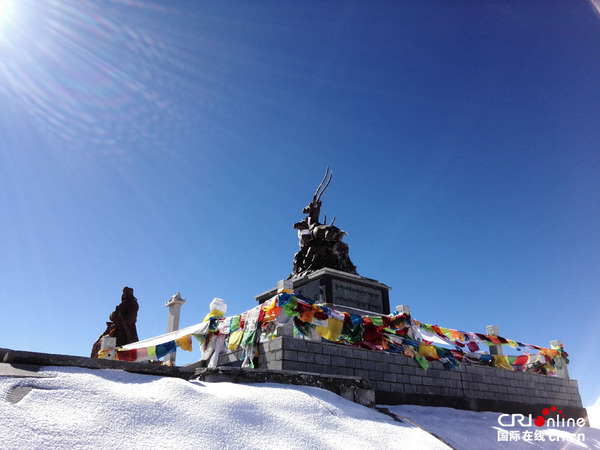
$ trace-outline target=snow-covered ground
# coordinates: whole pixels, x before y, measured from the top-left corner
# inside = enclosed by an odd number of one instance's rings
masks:
[[[565,442],[498,442],[498,414],[412,406],[393,406],[389,409],[404,421],[399,422],[386,415],[343,399],[327,391],[311,387],[271,384],[249,385],[191,382],[178,379],[132,374],[116,370],[46,367],[39,372],[49,378],[22,378],[0,377],[0,449],[39,448],[183,448],[261,448],[344,449],[399,448],[438,449],[447,448],[442,439],[458,449],[525,448],[565,448]],[[553,431],[562,435],[583,433],[583,442],[573,443],[571,448],[600,448],[600,429],[586,428],[579,431],[571,428],[567,431]]]

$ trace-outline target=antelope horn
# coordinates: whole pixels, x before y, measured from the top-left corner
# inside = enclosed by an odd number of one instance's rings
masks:
[[[318,201],[320,201],[320,199],[323,194],[329,185],[331,181],[332,177],[332,170],[329,174],[329,178],[325,186],[322,190],[320,194],[318,195],[317,200]]]
[[[314,195],[315,199],[316,198],[319,191],[326,179],[329,172],[329,166],[328,168],[327,166],[325,175],[324,177],[317,189]]]

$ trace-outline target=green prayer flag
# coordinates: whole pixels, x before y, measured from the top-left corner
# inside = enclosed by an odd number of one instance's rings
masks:
[[[239,315],[232,317],[230,325],[230,332],[232,332],[240,328],[241,316],[242,315]]]
[[[428,370],[430,362],[429,364],[429,362],[426,358],[420,355],[416,355],[415,358],[421,367],[426,371]]]
[[[256,330],[250,332],[246,331],[244,333],[241,344],[242,346],[246,346],[253,345],[256,339]]]
[[[300,316],[300,312],[296,311],[297,307],[297,298],[293,295],[288,302],[284,305],[284,314],[287,316]]]
[[[370,316],[371,322],[376,326],[384,326],[383,319],[381,316]]]
[[[353,343],[357,343],[363,340],[364,331],[364,327],[362,324],[352,325],[348,323],[344,322],[341,335],[342,339],[348,342]]]

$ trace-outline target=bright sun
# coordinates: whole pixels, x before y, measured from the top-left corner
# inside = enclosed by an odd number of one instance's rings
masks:
[[[12,0],[0,0],[0,26],[5,24],[5,23],[9,21],[9,20],[12,15],[14,8],[14,1]]]
[[[0,46],[9,45],[12,39],[11,36],[14,30],[14,25],[15,15],[17,7],[17,0],[0,0]]]

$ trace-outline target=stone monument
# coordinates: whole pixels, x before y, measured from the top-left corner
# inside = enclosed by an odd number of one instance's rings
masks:
[[[350,258],[348,245],[341,240],[347,233],[334,225],[335,218],[328,224],[325,216],[324,224],[320,222],[321,199],[332,179],[332,172],[328,168],[311,201],[302,211],[306,216],[293,226],[298,232],[300,250],[294,256],[292,273],[276,287],[255,297],[259,303],[267,301],[281,288],[291,289],[296,293],[319,303],[328,303],[338,309],[354,314],[389,314],[389,287],[373,279],[360,276]]]

